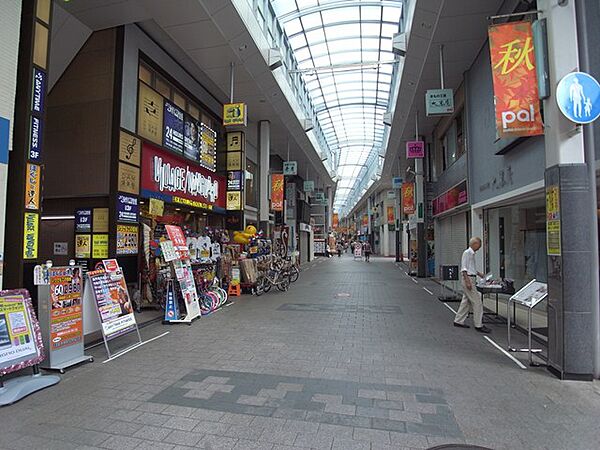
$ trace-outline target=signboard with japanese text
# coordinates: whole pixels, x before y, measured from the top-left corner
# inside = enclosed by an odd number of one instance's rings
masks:
[[[119,160],[133,165],[139,167],[140,163],[141,153],[141,140],[138,138],[122,130],[120,131],[119,146]]]
[[[410,182],[404,182],[402,185],[402,198],[403,214],[412,214],[416,212],[415,203],[415,187],[414,183]]]
[[[138,199],[139,198],[123,194],[117,194],[117,221],[121,222],[138,223],[139,210]]]
[[[425,143],[422,141],[408,141],[406,144],[406,159],[425,158]]]
[[[543,125],[540,110],[533,37],[531,22],[527,21],[522,21],[493,25],[488,28],[492,75],[494,90],[496,122],[497,133],[499,138],[530,136],[543,134]]]
[[[297,161],[287,161],[283,162],[283,174],[288,176],[297,175]]]
[[[94,234],[92,237],[92,258],[97,259],[103,259],[108,258],[109,248],[109,234]]]
[[[91,232],[92,228],[92,209],[79,209],[75,211],[75,232]]]
[[[138,244],[139,238],[137,225],[124,225],[118,224],[116,228],[116,255],[133,255],[138,253]]]
[[[226,126],[247,126],[247,108],[245,103],[232,103],[230,104],[224,104],[223,109],[223,125]]]
[[[227,196],[226,209],[231,211],[240,210],[242,209],[241,198],[242,200],[241,192],[239,191],[228,191]]]
[[[81,267],[52,267],[48,269],[50,288],[50,337],[49,342],[51,352],[52,351],[67,347],[82,342],[83,336],[82,303],[82,280]]]
[[[236,152],[240,152],[244,151],[244,147],[245,139],[244,133],[241,131],[237,131],[233,132],[227,132],[227,138],[226,149],[228,153],[232,151]]]
[[[118,184],[117,189],[120,191],[136,195],[139,193],[139,177],[140,169],[131,165],[119,162],[118,167]]]
[[[36,162],[40,162],[42,158],[42,141],[43,131],[42,122],[41,118],[35,116],[31,116],[30,128],[29,151],[29,160]]]
[[[39,214],[27,212],[24,215],[24,224],[23,247],[23,259],[36,259],[38,255],[38,244],[39,222]]]
[[[242,152],[228,152],[227,155],[227,170],[230,171],[241,170],[243,169],[242,164]]]
[[[164,147],[183,154],[184,146],[184,112],[179,108],[170,102],[165,100],[164,105],[164,118],[163,143]]]
[[[137,131],[139,135],[158,144],[162,144],[163,108],[163,99],[161,95],[142,82],[139,83],[138,112],[138,118]]]
[[[243,188],[244,171],[229,171],[227,178],[227,191],[241,191]]]
[[[433,200],[433,215],[435,216],[454,209],[460,206],[467,204],[468,202],[467,182],[464,180],[434,199]]]
[[[93,233],[107,233],[109,228],[109,208],[93,208]]]
[[[200,144],[200,165],[212,172],[216,172],[217,152],[217,133],[206,124],[202,123],[201,125]]]
[[[149,201],[149,215],[154,216],[163,216],[164,212],[164,202],[161,200],[150,198]]]
[[[31,112],[36,113],[43,114],[44,110],[46,91],[46,72],[34,67],[33,70],[32,95],[32,99]]]
[[[454,97],[452,89],[434,89],[426,91],[426,116],[435,116],[452,114],[454,111]]]
[[[196,119],[185,113],[184,126],[184,155],[189,158],[195,161],[200,161],[200,125]]]
[[[180,259],[186,259],[190,257],[189,250],[187,245],[187,241],[182,229],[178,226],[172,225],[166,225],[165,228],[168,235],[175,249],[178,254]]]
[[[32,210],[36,210],[40,209],[40,195],[41,173],[41,166],[34,164],[27,163],[26,178],[25,201],[25,209]]]
[[[392,206],[388,206],[387,209],[387,223],[390,224],[395,224],[395,208]]]
[[[87,234],[75,234],[75,258],[82,258],[82,259],[91,257],[91,235]]]
[[[546,187],[546,226],[547,254],[550,256],[560,256],[562,252],[561,249],[561,232],[560,209],[560,191],[558,185],[551,185]]]
[[[393,189],[401,189],[403,181],[403,178],[399,177],[393,177],[392,180],[392,185]]]
[[[183,205],[211,210],[215,208],[225,210],[225,200],[226,184],[225,177],[213,173],[188,160],[148,144],[143,145],[142,165],[141,195],[146,198],[156,198],[169,203],[175,203]]]
[[[314,181],[310,180],[304,181],[303,188],[304,192],[313,192],[314,190]]]
[[[280,174],[273,174],[271,180],[271,209],[274,211],[283,211],[284,193],[284,175]]]
[[[173,245],[172,241],[168,240],[164,240],[166,241],[161,241],[160,245],[162,253],[163,259],[167,262],[169,262],[178,259],[178,255]]]

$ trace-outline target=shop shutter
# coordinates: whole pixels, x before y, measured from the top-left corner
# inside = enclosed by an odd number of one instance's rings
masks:
[[[468,240],[467,233],[467,214],[465,212],[439,219],[435,221],[435,248],[436,276],[439,276],[439,267],[442,265],[459,265],[463,251],[466,249]]]

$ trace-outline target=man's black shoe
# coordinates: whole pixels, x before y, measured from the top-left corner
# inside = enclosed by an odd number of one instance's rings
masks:
[[[453,323],[455,327],[466,328],[470,328],[470,326],[469,325],[453,322],[455,323]]]
[[[484,326],[483,326],[479,328],[475,327],[476,331],[477,331],[481,333],[487,333],[485,334],[491,333],[492,330]]]

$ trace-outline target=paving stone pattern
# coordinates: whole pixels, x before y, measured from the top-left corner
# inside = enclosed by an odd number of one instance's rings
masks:
[[[145,340],[169,330],[169,334],[103,365],[106,356],[102,346],[89,350],[97,361],[68,370],[58,385],[35,394],[10,407],[0,408],[0,449],[152,449],[260,449],[389,450],[424,449],[444,444],[473,444],[495,449],[533,450],[600,449],[600,389],[597,383],[559,382],[543,368],[520,369],[473,330],[452,327],[452,313],[423,287],[437,293],[439,288],[428,280],[415,282],[390,259],[374,258],[369,264],[342,257],[314,261],[287,293],[273,291],[260,297],[246,296],[236,298],[234,304],[187,326],[153,325],[140,330]],[[506,328],[492,324],[492,338],[504,346]],[[515,344],[521,346],[525,341],[517,335]]]

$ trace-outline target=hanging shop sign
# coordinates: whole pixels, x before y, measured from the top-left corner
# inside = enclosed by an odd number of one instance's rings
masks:
[[[227,179],[227,191],[241,191],[243,188],[243,178],[244,172],[240,171],[229,171]]]
[[[362,217],[362,226],[364,227],[368,227],[369,222],[369,218],[367,214],[364,214]]]
[[[448,115],[454,113],[454,97],[452,89],[433,89],[426,91],[426,96],[425,100],[426,106],[426,116],[433,116]]]
[[[143,145],[141,195],[150,198],[157,198],[170,203],[175,203],[204,209],[225,208],[225,196],[226,188],[225,177],[214,174],[196,164],[168,152],[149,145]]]
[[[392,206],[388,206],[387,209],[387,223],[390,224],[395,224],[395,208]]]
[[[247,126],[247,107],[245,103],[231,103],[229,104],[224,104],[223,109],[223,125],[226,126]]]
[[[39,220],[39,215],[36,213],[32,213],[26,212],[24,216],[24,229],[23,252],[23,259],[36,259],[38,254],[38,242]]]
[[[109,248],[109,234],[93,234],[92,237],[92,259],[103,259],[108,258]]]
[[[41,166],[34,164],[27,163],[26,178],[25,201],[25,209],[32,210],[38,210],[40,207],[40,194],[41,172]]]
[[[546,228],[547,250],[547,254],[550,256],[561,256],[561,232],[560,209],[560,193],[558,185],[551,185],[546,188]]]
[[[564,116],[573,122],[579,124],[587,124],[592,122],[600,117],[600,85],[596,79],[587,73],[581,72],[573,72],[568,74],[560,80],[556,89],[556,93],[557,103]]]
[[[305,192],[313,192],[314,190],[314,181],[310,180],[306,181],[304,181],[303,186],[304,193]]]
[[[119,162],[118,167],[118,182],[117,189],[120,191],[136,195],[139,193],[139,177],[140,169],[131,165]]]
[[[242,196],[240,191],[228,191],[227,196],[226,209],[232,211],[240,210],[242,209],[241,200]]]
[[[91,271],[87,273],[93,294],[95,303],[99,316],[103,334],[107,341],[135,330],[137,325],[124,277],[120,268],[117,272],[110,273],[103,270]]]
[[[284,162],[283,163],[283,174],[287,176],[292,176],[297,175],[297,161],[286,161]]]
[[[402,185],[402,198],[403,214],[414,214],[416,210],[415,203],[415,187],[414,183],[410,182],[404,182]]]
[[[163,127],[163,146],[177,152],[183,153],[184,147],[184,112],[179,108],[170,102],[165,100],[164,104]]]
[[[93,233],[107,233],[109,228],[109,208],[93,208]]]
[[[68,242],[54,242],[53,245],[53,255],[63,256],[67,256],[68,254]]]
[[[31,116],[30,129],[29,152],[29,160],[36,162],[40,162],[42,158],[42,138],[43,134],[42,125],[42,121],[39,117]]]
[[[286,200],[286,203],[288,207],[288,211],[292,210],[293,212],[296,205],[296,183],[287,183],[286,186],[286,192],[285,196]]]
[[[0,376],[17,371],[29,366],[40,363],[44,358],[43,345],[39,325],[35,316],[29,294],[26,290],[15,290],[13,291],[4,291],[0,299]]]
[[[120,222],[138,223],[139,207],[138,202],[138,198],[127,195],[121,194],[117,194],[117,221]]]
[[[439,196],[433,199],[433,215],[435,216],[459,207],[468,203],[467,181],[464,180]]]
[[[164,203],[163,201],[158,199],[150,198],[149,203],[149,214],[152,216],[163,216],[164,212]]]
[[[408,141],[406,144],[406,159],[425,158],[425,143],[422,141]]]
[[[119,146],[119,160],[133,165],[139,168],[141,156],[141,140],[138,138],[122,130],[120,131]]]
[[[392,190],[388,190],[386,195],[387,199],[395,199],[396,197],[396,191]]]
[[[133,255],[138,253],[138,244],[139,238],[137,225],[124,225],[118,224],[116,228],[116,255]]]
[[[339,227],[339,215],[338,213],[334,213],[332,217],[332,226],[335,230],[336,229]]]
[[[217,146],[217,133],[206,124],[202,123],[201,125],[200,156],[200,165],[212,172],[216,172]]]
[[[91,232],[92,228],[92,209],[79,209],[75,211],[75,232]]]
[[[238,170],[242,170],[242,155],[244,155],[240,152],[230,152],[228,153],[227,154],[227,170],[230,171]]]
[[[271,209],[274,211],[283,211],[284,193],[284,175],[280,174],[273,174],[271,177]]]
[[[392,185],[393,189],[401,189],[402,187],[403,179],[400,177],[393,177],[392,180]]]
[[[158,144],[162,144],[163,108],[163,99],[161,95],[145,84],[140,82],[139,85],[138,110],[138,118],[137,131],[139,135]]]
[[[91,257],[91,235],[87,234],[75,234],[75,258],[82,258],[82,259]]]
[[[187,245],[187,241],[182,229],[178,226],[172,225],[165,225],[165,228],[170,239],[175,249],[178,254],[180,259],[185,259],[190,257],[189,250]]]
[[[324,192],[315,192],[314,195],[315,203],[320,204],[324,204],[325,202],[325,196]]]
[[[188,114],[185,114],[184,119],[184,155],[189,158],[195,161],[200,161],[200,126],[198,121]]]
[[[543,125],[540,110],[532,28],[531,23],[526,21],[493,25],[488,28],[495,103],[496,125],[498,137],[504,138],[539,135],[543,133]]]
[[[244,151],[245,137],[243,131],[236,131],[234,132],[227,132],[226,152],[240,152]]]
[[[56,350],[80,343],[83,338],[82,301],[82,276],[80,267],[52,267],[48,269],[50,289],[50,338],[49,343],[51,352]]]
[[[34,67],[33,70],[32,93],[32,100],[31,111],[35,113],[43,114],[44,110],[45,101],[46,83],[46,72]]]

